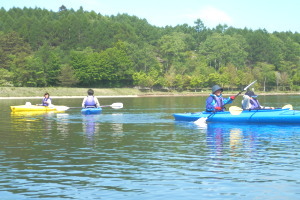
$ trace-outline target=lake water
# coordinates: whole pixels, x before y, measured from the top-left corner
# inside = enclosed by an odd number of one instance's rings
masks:
[[[57,199],[103,199],[107,200],[114,199],[172,200],[193,199],[300,199],[300,123],[295,125],[253,124],[249,125],[227,124],[209,124],[205,128],[189,122],[175,122],[172,113],[194,112],[204,110],[206,97],[146,97],[144,98],[107,98],[99,99],[102,105],[109,105],[116,102],[121,102],[125,105],[123,109],[104,108],[101,115],[80,115],[80,109],[73,108],[64,113],[42,113],[34,114],[26,113],[14,114],[10,112],[9,105],[19,105],[29,101],[33,104],[40,103],[38,99],[16,100],[0,100],[0,133],[1,137],[0,156],[1,175],[0,180],[0,200]],[[266,106],[280,107],[286,104],[293,104],[294,109],[300,109],[300,96],[259,96],[261,103]],[[53,104],[80,107],[82,99],[53,99]],[[241,96],[232,105],[240,106]]]

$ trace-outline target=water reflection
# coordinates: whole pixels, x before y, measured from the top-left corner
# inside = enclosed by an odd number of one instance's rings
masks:
[[[114,142],[118,142],[121,141],[124,135],[123,130],[123,123],[118,123],[123,116],[122,114],[113,114],[111,115],[113,123],[111,125],[112,136],[114,137]]]
[[[122,119],[123,115],[119,114],[102,114],[100,115],[82,115],[82,128],[84,135],[85,133],[87,144],[90,146],[95,146],[94,142],[98,140],[101,135],[106,134],[111,135],[112,138],[114,142],[117,142],[122,140],[123,134],[123,123],[117,123],[123,120]],[[102,126],[105,131],[100,131]],[[108,120],[111,123],[107,123]]]
[[[206,127],[201,125],[190,122],[179,123],[175,122],[176,125],[182,127],[195,130],[198,130],[199,134],[206,134],[206,139],[207,149],[210,151],[211,155],[217,157],[225,155],[231,157],[253,157],[265,148],[266,144],[273,143],[280,143],[284,142],[284,146],[286,143],[293,142],[295,135],[299,130],[300,126],[296,125],[290,125],[274,124],[270,125],[262,124],[242,124],[220,123],[208,123]]]
[[[28,118],[35,117],[43,115],[49,116],[53,115],[52,116],[56,113],[63,113],[60,111],[33,111],[31,112],[25,111],[23,112],[11,112],[11,116],[17,119],[22,119],[26,120]]]
[[[231,125],[225,124],[216,123],[212,124],[208,124],[206,133],[207,135],[207,146],[210,150],[214,156],[225,156],[230,157],[234,161],[240,157],[245,157],[243,158],[250,157],[248,158],[254,157],[257,151],[256,148],[260,146],[259,144],[260,142],[256,137],[258,129],[251,125],[237,126],[230,124]]]
[[[70,130],[69,126],[70,126],[68,122],[69,118],[69,114],[67,113],[59,113],[56,115],[56,119],[57,123],[56,121],[57,129],[58,133],[64,136],[65,137],[67,137],[69,132],[70,132]]]
[[[230,132],[230,148],[233,149],[240,148],[242,145],[242,130],[241,130],[237,128],[233,128],[235,129],[231,129]]]
[[[100,132],[100,122],[97,120],[99,120],[101,115],[95,114],[97,115],[81,115],[83,116],[82,123],[82,127],[83,131],[85,134],[86,138],[86,142],[88,146],[94,146],[95,137],[95,133],[96,134]]]
[[[215,154],[220,155],[222,151],[223,147],[224,133],[222,128],[217,127],[213,129],[211,127],[207,129],[207,145]]]
[[[12,127],[17,131],[27,132],[31,132],[40,130],[49,131],[52,129],[53,121],[52,119],[56,117],[56,114],[61,112],[52,111],[50,112],[39,111],[36,111],[32,112],[11,112],[11,119]]]
[[[91,136],[97,132],[98,132],[100,128],[99,123],[96,122],[100,119],[100,115],[82,115],[83,117],[82,126],[83,124],[83,132],[87,133],[86,134],[86,135]]]

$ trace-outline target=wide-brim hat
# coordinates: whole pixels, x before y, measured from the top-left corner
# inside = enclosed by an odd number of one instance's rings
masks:
[[[223,93],[223,88],[218,85],[214,85],[212,88],[212,93],[214,94],[216,91],[221,90]]]

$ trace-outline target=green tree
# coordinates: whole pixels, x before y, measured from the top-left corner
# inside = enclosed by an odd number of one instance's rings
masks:
[[[16,58],[14,61],[14,84],[15,86],[36,87],[42,87],[46,86],[46,79],[43,68],[41,66],[41,61],[33,56],[28,56],[24,58]]]
[[[145,72],[137,72],[133,74],[133,77],[134,85],[136,85],[143,88],[150,88],[152,91],[154,84],[155,86],[156,81],[156,77],[150,74],[146,74]]]
[[[70,59],[71,66],[75,71],[75,75],[81,85],[87,86],[91,86],[97,82],[100,78],[99,70],[97,68],[94,63],[97,63],[99,56],[98,54],[93,52],[90,48],[88,48],[83,51],[71,51],[70,56],[71,61]]]
[[[263,86],[263,91],[266,91],[267,87],[270,87],[276,85],[275,68],[275,66],[267,63],[258,63],[254,66],[253,71],[254,77],[258,80],[259,84]]]
[[[212,36],[208,37],[206,41],[202,44],[199,47],[199,53],[206,56],[207,62],[209,65],[214,67],[217,71],[220,67],[225,66],[229,63],[231,63],[234,65],[240,67],[238,68],[242,68],[245,66],[247,55],[248,55],[246,51],[247,45],[243,37],[239,35],[232,36],[219,34],[220,33],[214,33]]]
[[[13,74],[6,69],[2,68],[0,68],[0,86],[13,86],[12,79]]]
[[[10,67],[11,63],[15,57],[17,57],[21,54],[26,55],[24,56],[31,54],[32,52],[29,44],[25,42],[24,41],[19,35],[19,34],[15,32],[11,32],[7,34],[0,34],[0,59],[1,67],[9,70],[10,72]]]
[[[167,72],[170,68],[173,62],[178,61],[181,59],[181,54],[187,50],[186,39],[189,36],[183,33],[176,33],[176,32],[169,35],[165,35],[158,41],[159,43],[159,48],[162,56],[165,61],[165,72]]]
[[[204,76],[200,74],[195,74],[197,75],[192,75],[190,80],[190,84],[191,88],[197,89],[198,88],[202,88],[203,86],[203,84],[206,80]]]
[[[44,44],[37,52],[36,50],[35,56],[39,58],[42,61],[41,66],[42,68],[43,66],[45,76],[47,77],[47,86],[56,86],[59,84],[58,77],[60,73],[61,59],[60,54],[62,54],[62,52],[58,49],[53,48],[48,45]]]
[[[74,86],[79,82],[75,75],[74,69],[70,66],[69,65],[65,65],[63,66],[62,66],[59,77],[58,78],[59,81],[61,86],[68,87]]]
[[[119,41],[119,42],[115,44],[115,47],[106,49],[106,50],[100,53],[101,61],[100,66],[99,66],[101,70],[102,76],[101,78],[103,83],[108,84],[108,86],[119,86],[120,84],[121,83],[127,85],[132,85],[132,76],[134,72],[132,59],[128,53],[128,48],[127,43],[125,43],[121,41]]]

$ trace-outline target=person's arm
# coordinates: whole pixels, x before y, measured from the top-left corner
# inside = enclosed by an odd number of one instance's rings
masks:
[[[233,102],[234,98],[234,96],[230,96],[232,97],[224,98],[223,97],[223,101],[224,105],[229,104],[231,104]]]
[[[263,109],[276,109],[273,107],[268,107],[262,106]]]
[[[47,106],[51,106],[52,104],[52,102],[50,98],[48,100],[47,98],[46,104],[47,102]]]
[[[100,104],[97,98],[95,97],[94,96],[94,100],[97,108],[100,107]]]
[[[263,106],[259,104],[262,109],[276,109],[273,107]]]

